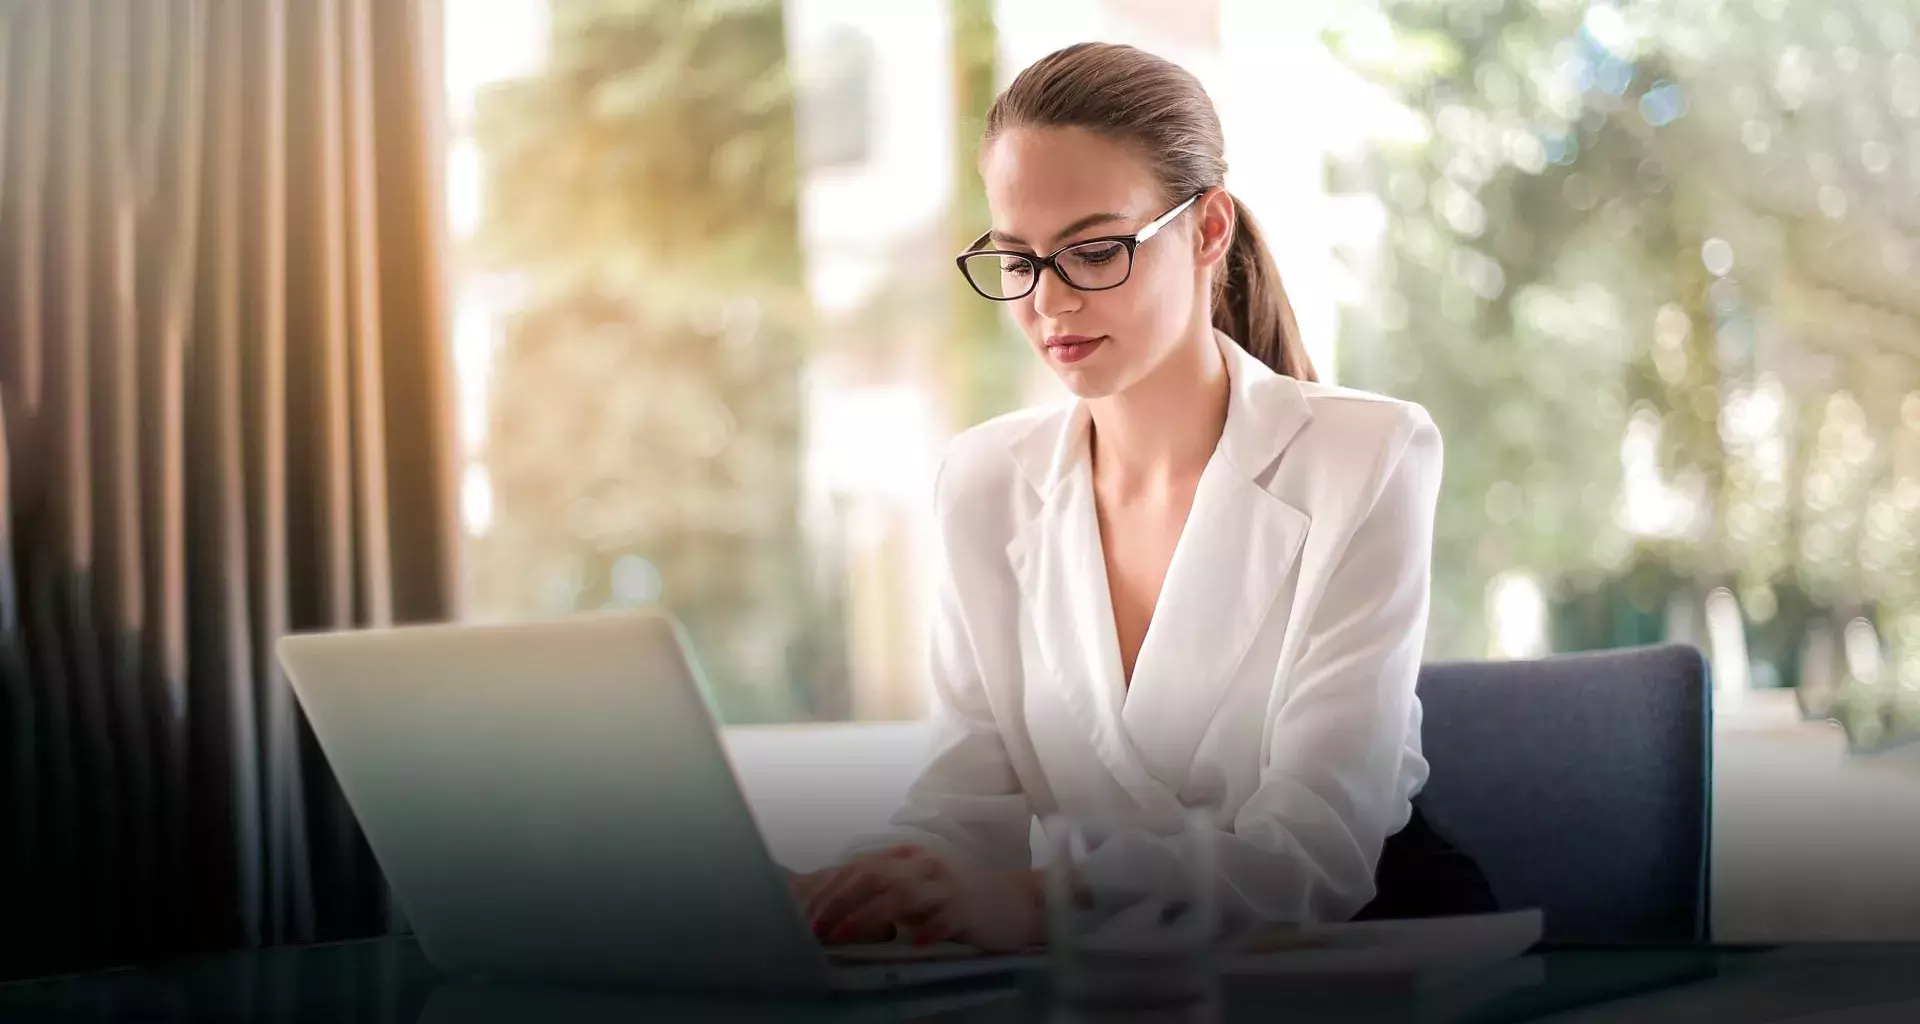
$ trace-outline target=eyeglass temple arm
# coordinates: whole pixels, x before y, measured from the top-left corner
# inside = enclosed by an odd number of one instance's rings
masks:
[[[1160,230],[1201,197],[1205,192],[1196,194],[1143,227],[1135,237],[1136,242],[1143,243],[1155,235]]]

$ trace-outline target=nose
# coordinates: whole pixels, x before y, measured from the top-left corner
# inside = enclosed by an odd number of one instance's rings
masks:
[[[1056,319],[1079,308],[1082,301],[1081,293],[1069,285],[1051,268],[1045,268],[1040,273],[1033,292],[1030,297],[1035,313],[1047,319]]]

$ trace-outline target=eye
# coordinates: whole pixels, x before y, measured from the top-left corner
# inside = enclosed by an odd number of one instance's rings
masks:
[[[1003,257],[1000,262],[1000,269],[1003,274],[1023,274],[1031,272],[1031,264],[1026,260],[1015,257]]]
[[[1119,243],[1106,243],[1073,250],[1071,257],[1077,263],[1091,267],[1104,265],[1120,257],[1125,247]]]

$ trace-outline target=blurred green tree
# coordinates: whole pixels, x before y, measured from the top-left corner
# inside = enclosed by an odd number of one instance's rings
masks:
[[[829,704],[839,630],[809,571],[798,518],[802,456],[800,381],[807,316],[797,230],[794,96],[788,75],[781,5],[777,0],[552,0],[549,60],[538,75],[501,84],[480,99],[474,124],[486,185],[475,259],[518,295],[494,365],[485,458],[494,496],[491,528],[471,545],[472,592],[480,613],[520,618],[659,601],[682,618],[699,652],[721,717],[734,722],[804,717]]]
[[[1423,401],[1451,439],[1437,542],[1433,654],[1478,657],[1491,647],[1487,583],[1512,570],[1540,579],[1557,610],[1553,641],[1576,649],[1660,638],[1673,600],[1698,607],[1709,589],[1725,586],[1737,596],[1757,666],[1792,683],[1813,624],[1869,617],[1895,658],[1876,686],[1920,689],[1920,602],[1912,537],[1920,523],[1920,299],[1912,234],[1920,218],[1920,64],[1913,56],[1916,11],[1903,0],[1818,4],[1576,3],[1569,0],[1391,0],[1346,8],[1327,37],[1338,54],[1402,103],[1415,130],[1334,171],[1338,187],[1378,197],[1388,225],[1381,253],[1350,253],[1381,295],[1344,319],[1341,359],[1347,382]]]
[[[951,227],[948,240],[953,254],[963,252],[990,224],[990,214],[978,166],[979,149],[986,116],[999,89],[997,44],[998,36],[993,18],[993,0],[949,0],[953,27],[953,68],[957,115],[954,121],[954,192],[950,207]],[[953,306],[947,342],[949,372],[956,388],[954,407],[957,427],[969,426],[1018,407],[1022,400],[1021,382],[1033,359],[1001,305],[981,298],[956,270],[945,277]]]

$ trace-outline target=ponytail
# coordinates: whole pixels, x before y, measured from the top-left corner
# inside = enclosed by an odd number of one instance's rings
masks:
[[[1239,198],[1231,197],[1235,217],[1233,233],[1221,272],[1215,278],[1213,305],[1213,326],[1227,334],[1275,372],[1308,382],[1317,379],[1271,253],[1255,218]]]

